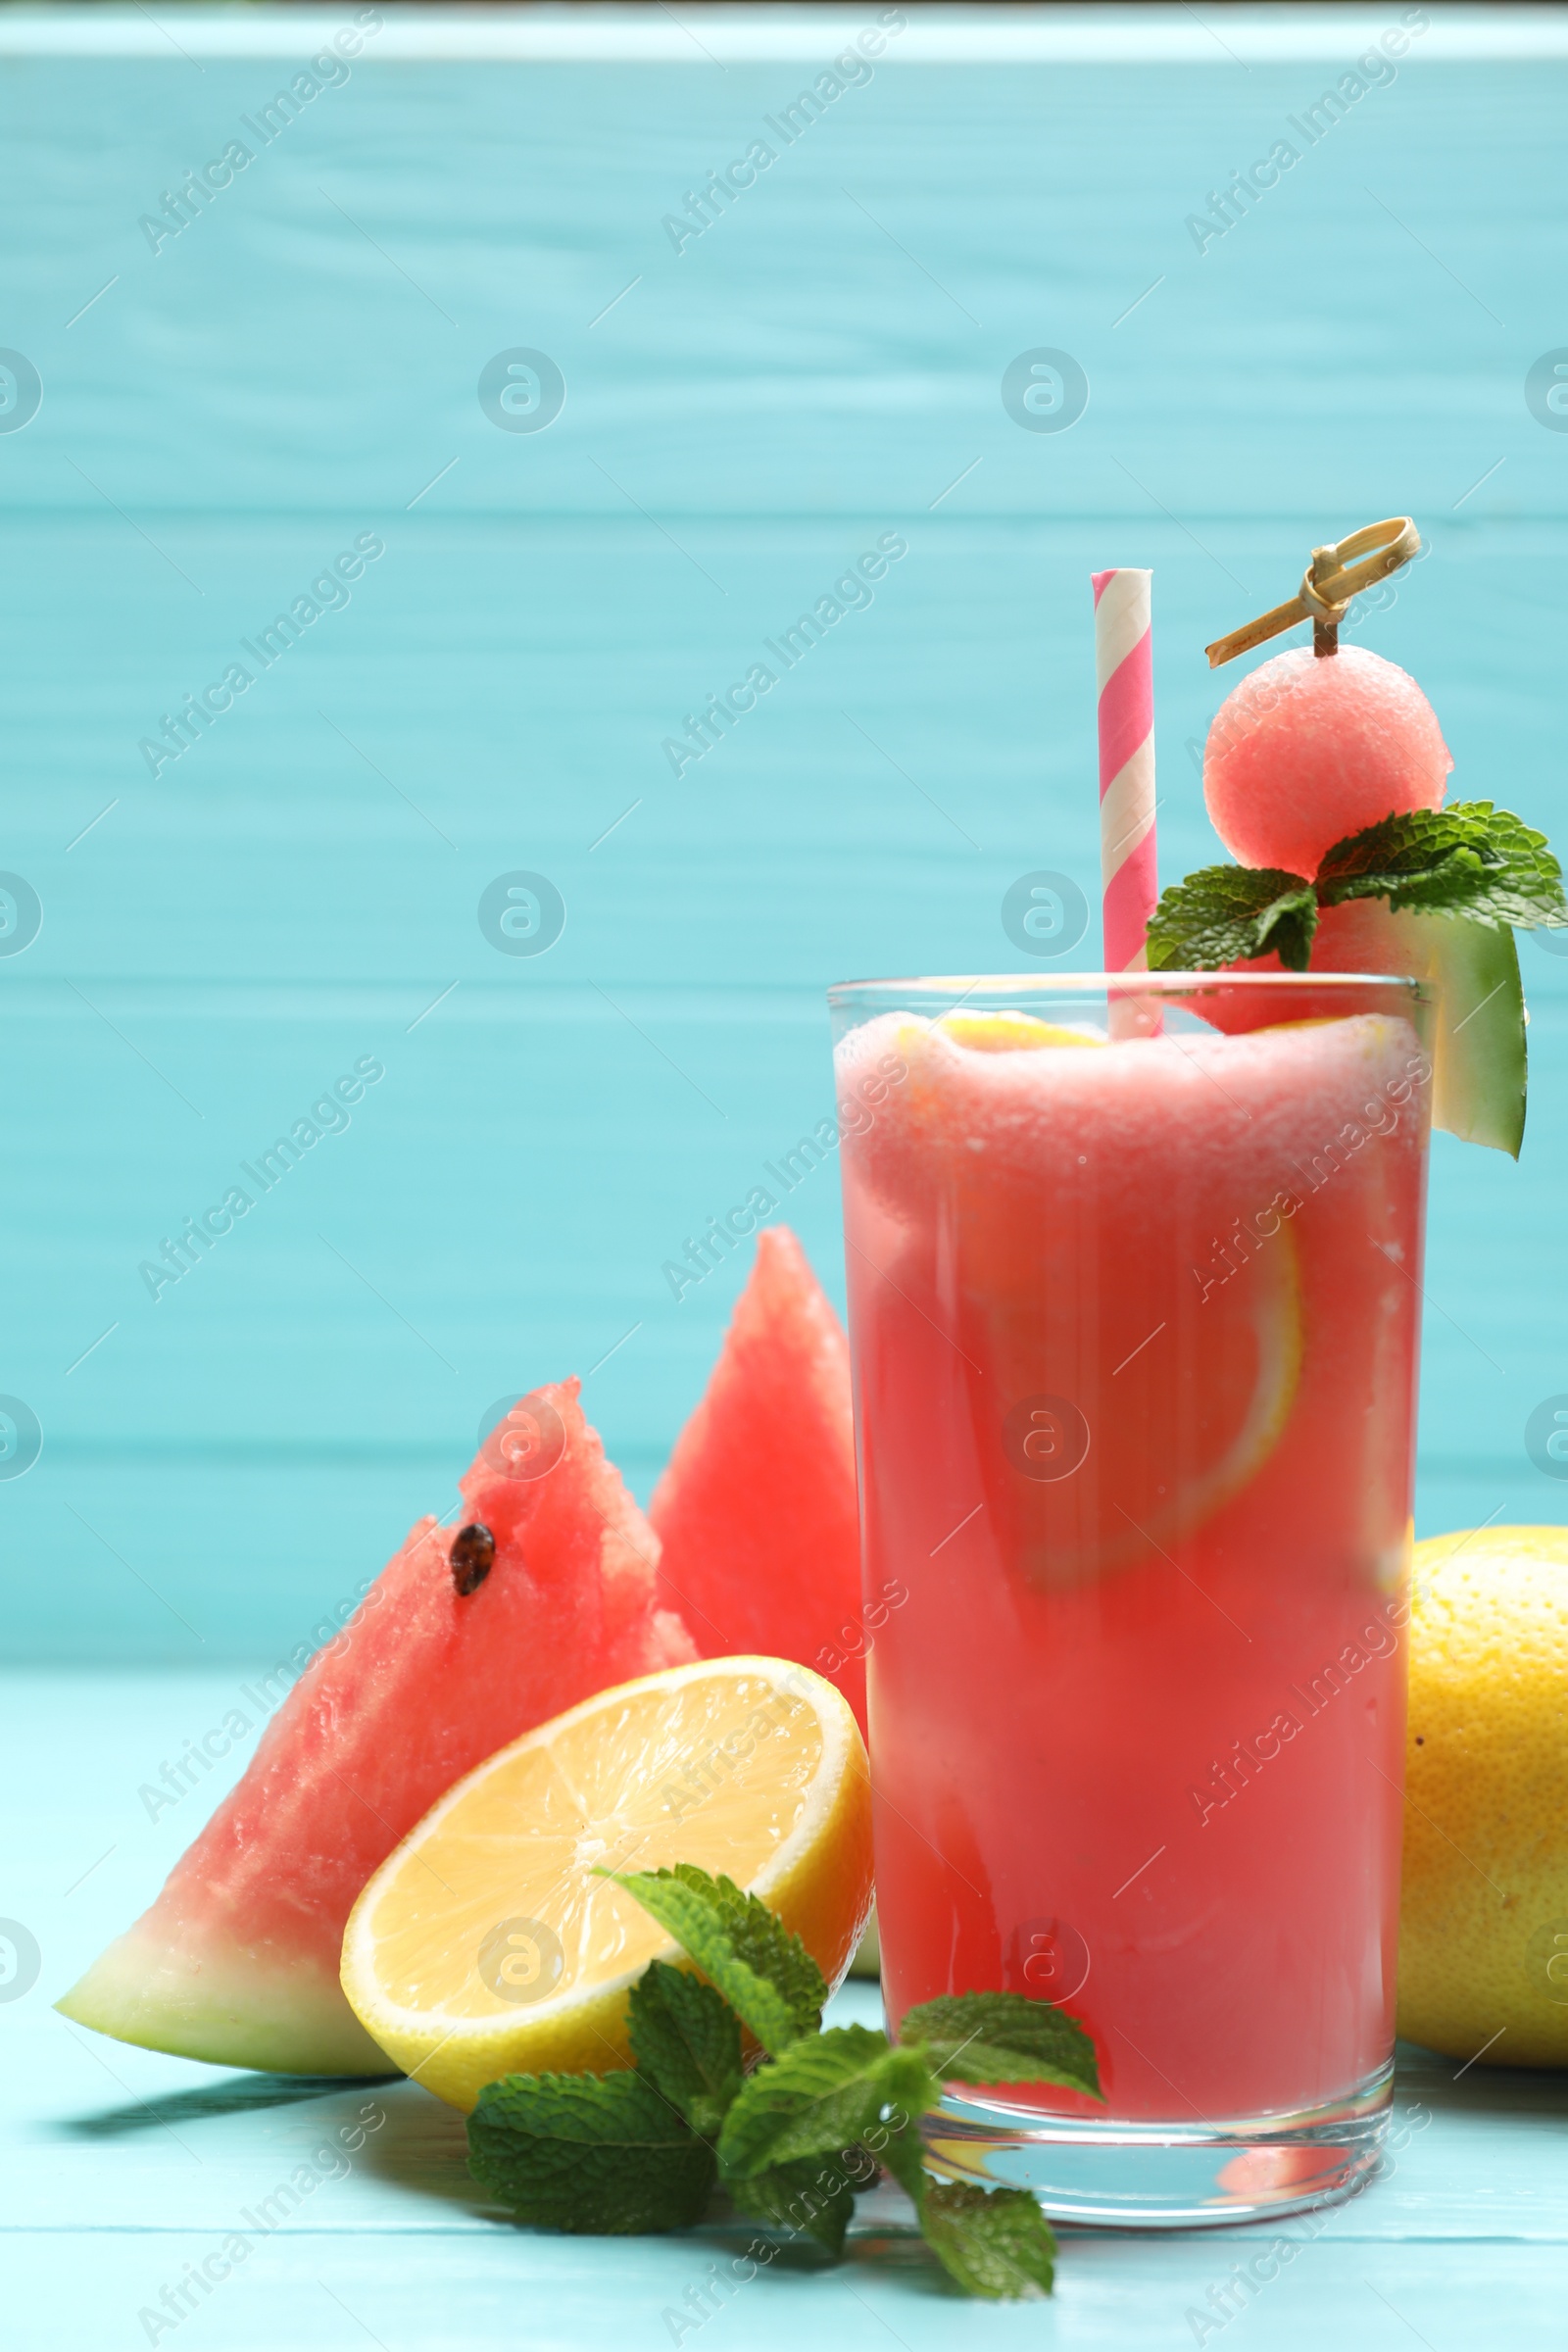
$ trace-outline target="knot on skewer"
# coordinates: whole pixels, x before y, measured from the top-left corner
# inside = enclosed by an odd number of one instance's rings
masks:
[[[1331,602],[1320,593],[1315,582],[1320,565],[1326,580],[1342,567],[1338,546],[1314,548],[1309,564],[1303,573],[1298,595],[1300,601],[1315,621],[1337,627],[1348,610],[1348,600]]]
[[[1205,648],[1210,667],[1216,667],[1309,617],[1314,623],[1314,654],[1323,658],[1337,652],[1337,633],[1354,596],[1387,578],[1421,552],[1421,539],[1412,517],[1398,516],[1365,526],[1336,544],[1314,548],[1297,596]]]

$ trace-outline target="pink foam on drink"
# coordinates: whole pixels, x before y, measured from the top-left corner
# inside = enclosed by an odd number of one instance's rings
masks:
[[[836,1050],[840,1096],[893,1061],[908,1067],[853,1152],[857,1174],[897,1217],[906,1219],[915,1200],[952,1182],[974,1203],[1029,1214],[1050,1196],[1056,1216],[1077,1192],[1129,1216],[1178,1188],[1217,1215],[1220,1200],[1283,1182],[1296,1153],[1336,1133],[1401,1074],[1417,1041],[1403,1020],[1367,1015],[1239,1038],[1195,1034],[1110,1046],[980,1050],[958,1042],[955,1029],[908,1014],[883,1014],[851,1032]],[[1327,996],[1313,1014],[1335,1010]]]
[[[1335,843],[1396,812],[1441,807],[1452,760],[1430,704],[1417,683],[1400,668],[1364,649],[1346,646],[1329,659],[1303,648],[1276,657],[1250,673],[1224,702],[1210,728],[1204,756],[1204,794],[1209,815],[1228,851],[1244,864],[1314,876],[1325,852]]]

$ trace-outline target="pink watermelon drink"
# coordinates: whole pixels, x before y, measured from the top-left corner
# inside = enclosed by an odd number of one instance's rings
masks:
[[[1409,982],[1312,977],[1310,1005],[1292,1002],[1301,980],[1158,978],[1162,1033],[1107,1044],[1103,981],[891,983],[834,991],[841,1093],[891,1053],[908,1073],[843,1154],[865,1589],[906,1588],[867,1660],[879,1918],[890,2015],[941,1993],[1002,1988],[1060,2000],[1096,2036],[1107,2108],[1063,2091],[1001,2090],[992,2110],[1197,2130],[1379,2103],[1392,2051],[1403,1743],[1402,1612],[1410,1509],[1429,1086],[1421,993]]]

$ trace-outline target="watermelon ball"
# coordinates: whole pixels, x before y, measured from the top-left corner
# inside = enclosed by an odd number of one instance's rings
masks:
[[[1440,807],[1452,760],[1428,699],[1407,672],[1365,649],[1348,647],[1325,659],[1304,648],[1271,659],[1246,677],[1221,706],[1206,739],[1203,774],[1205,802],[1212,823],[1232,856],[1248,866],[1280,868],[1311,879],[1331,846],[1394,813]]]

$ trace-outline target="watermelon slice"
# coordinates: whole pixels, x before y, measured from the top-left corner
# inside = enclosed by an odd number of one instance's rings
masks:
[[[1527,1082],[1526,1012],[1513,932],[1469,920],[1461,913],[1395,910],[1379,900],[1364,900],[1322,910],[1311,956],[1312,969],[1399,973],[1433,985],[1438,997],[1433,1038],[1435,1070],[1432,1114],[1434,1125],[1468,1141],[1482,1143],[1519,1157],[1525,1123]]]
[[[321,2075],[387,2074],[389,2062],[353,2014],[338,1984],[343,1926],[360,1888],[394,1846],[455,1782],[501,1746],[599,1690],[695,1656],[692,1641],[656,1594],[657,1541],[580,1409],[576,1380],[533,1393],[490,1436],[461,1485],[465,1508],[455,1529],[420,1519],[341,1635],[318,1652],[267,1730],[247,1773],[174,1869],[153,1907],[107,1950],[58,2006],[68,2017],[127,2041],[220,2064]]]
[[[666,1608],[680,1613],[704,1656],[756,1653],[782,1656],[810,1666],[837,1685],[865,1730],[865,1651],[870,1642],[862,1618],[850,1357],[846,1336],[797,1239],[786,1227],[760,1232],[753,1265],[707,1391],[680,1435],[649,1507],[662,1548],[659,1588]]]
[[[1433,988],[1437,1001],[1429,1032],[1434,1065],[1432,1123],[1449,1134],[1520,1156],[1526,1115],[1528,1020],[1513,932],[1447,911],[1394,909],[1380,900],[1368,899],[1321,908],[1311,950],[1310,970],[1413,978]],[[1279,1020],[1280,1000],[1260,991],[1256,999],[1195,1005],[1215,1026],[1237,1033]],[[1290,1007],[1292,1018],[1338,1017],[1345,1006],[1332,993],[1297,988]],[[1286,968],[1273,954],[1225,967],[1243,973],[1282,973]]]

